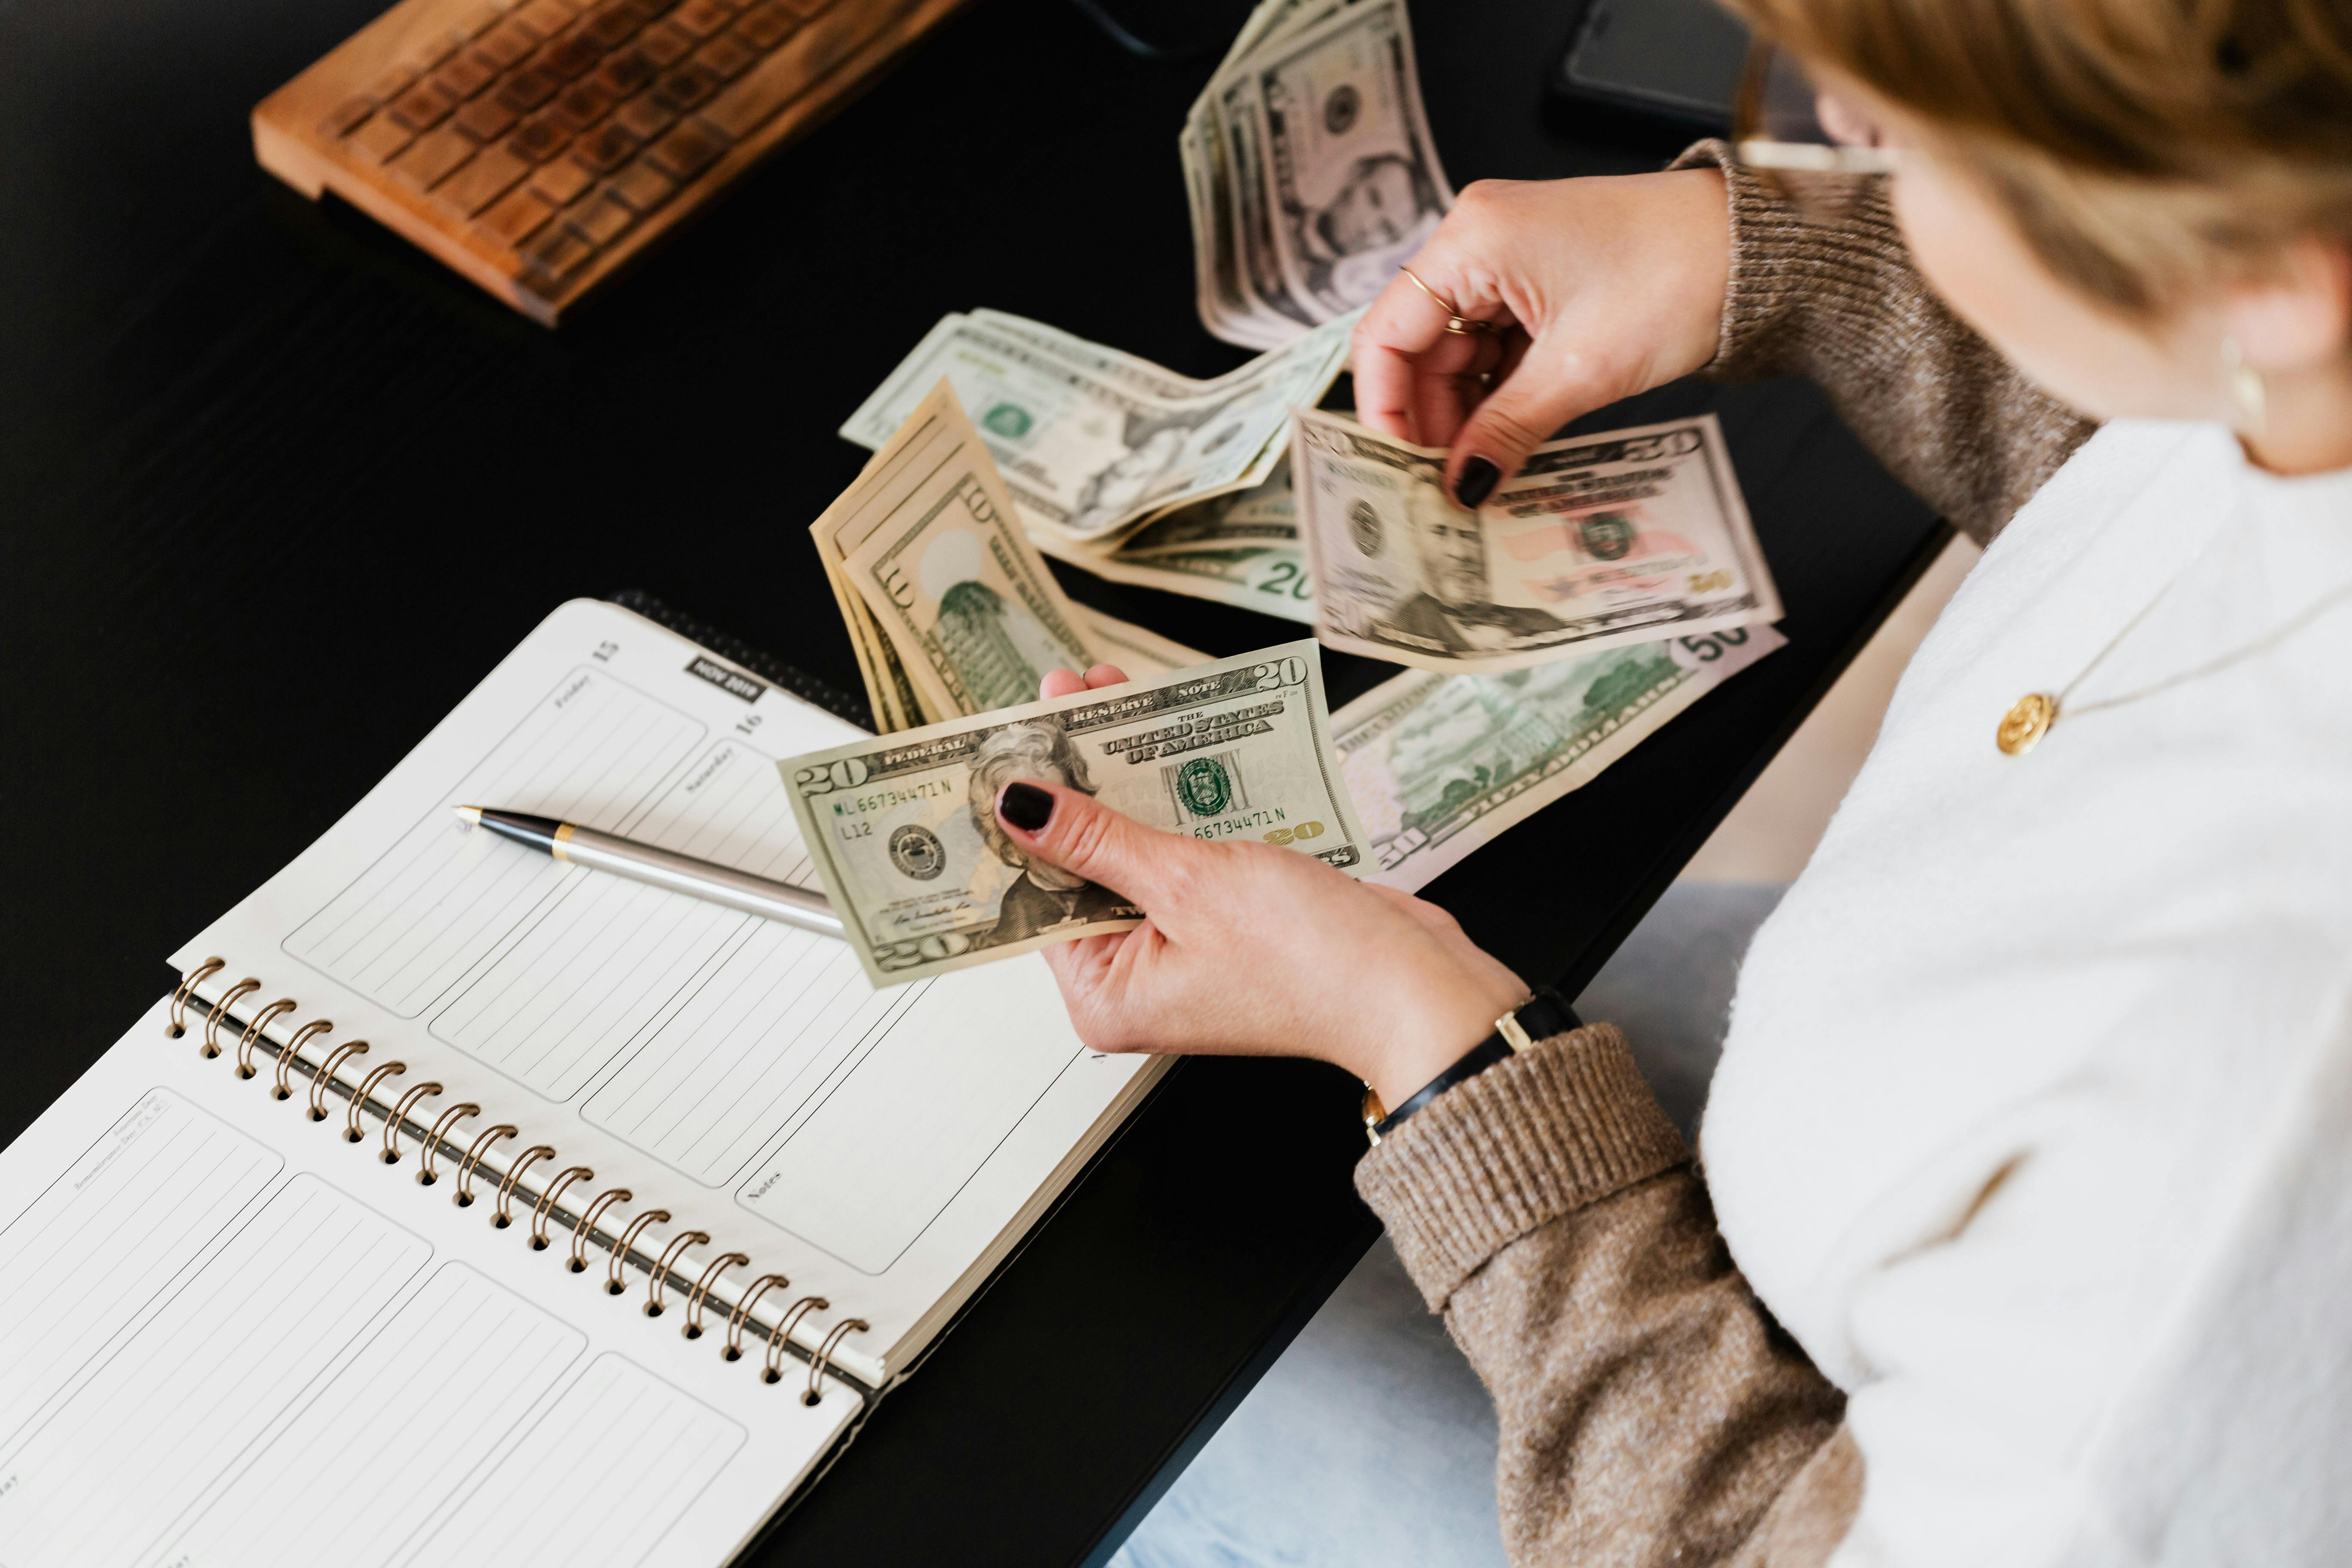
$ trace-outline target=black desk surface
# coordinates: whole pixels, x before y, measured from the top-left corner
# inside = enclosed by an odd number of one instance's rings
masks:
[[[755,176],[688,233],[554,334],[523,321],[348,209],[308,205],[256,169],[245,130],[250,105],[373,14],[379,0],[0,0],[0,979],[10,1005],[0,1141],[14,1137],[171,982],[162,956],[323,831],[554,604],[635,585],[855,691],[856,669],[804,531],[864,457],[832,430],[943,310],[985,305],[1027,314],[1197,375],[1239,362],[1197,324],[1174,133],[1215,56],[1150,63],[1119,51],[1064,0],[982,0],[849,110]],[[1104,1555],[1330,1291],[1377,1231],[1349,1184],[1362,1142],[1341,1074],[1306,1063],[1187,1063],[754,1560],[797,1563],[1067,1563]],[[1787,382],[1749,388],[1667,387],[1601,425],[1717,406],[1788,606],[1790,646],[1705,701],[1605,775],[1429,889],[1523,974],[1580,989],[1759,770],[1940,543],[1940,526],[1864,456],[1809,387]],[[1575,22],[1575,0],[1423,1],[1416,36],[1436,140],[1454,181],[1652,168],[1673,146],[1544,109],[1541,82]],[[1290,624],[1068,574],[1075,595],[1219,655],[1297,635]],[[1335,702],[1369,687],[1385,667],[1332,657]]]

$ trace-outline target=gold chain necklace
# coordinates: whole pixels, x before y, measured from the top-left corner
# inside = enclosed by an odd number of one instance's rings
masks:
[[[2076,716],[2127,704],[2215,673],[2278,646],[2337,605],[2352,600],[2352,583],[2322,595],[2303,611],[2252,643],[2134,691],[2068,708],[2064,700],[2152,613],[2188,572],[2184,565],[2059,693],[2030,693],[2017,700],[2003,716],[1996,731],[1996,745],[2005,755],[2022,756],[2032,751],[2056,722],[2062,711]]]

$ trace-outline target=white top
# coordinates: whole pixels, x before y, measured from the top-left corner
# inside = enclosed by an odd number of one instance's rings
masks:
[[[2252,468],[2219,426],[2119,421],[2091,438],[1994,542],[1911,663],[1873,752],[1812,859],[1748,954],[1701,1147],[1729,1248],[1765,1303],[1841,1387],[1866,1466],[1865,1498],[1836,1564],[2337,1563],[2352,1561],[2352,472],[2284,480]],[[2019,696],[2065,691],[2060,721],[2025,758],[1997,751],[1995,725]],[[2086,677],[2081,673],[2154,600],[2154,607]]]

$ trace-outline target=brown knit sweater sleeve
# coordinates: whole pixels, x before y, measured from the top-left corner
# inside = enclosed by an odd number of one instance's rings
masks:
[[[1884,177],[1857,177],[1839,216],[1812,221],[1731,157],[1726,142],[1706,140],[1684,152],[1674,166],[1716,165],[1726,174],[1731,207],[1731,268],[1717,355],[1701,374],[1733,381],[1802,373],[1822,386],[1847,424],[1895,476],[1979,542],[1988,542],[2095,426],[2035,387],[1937,300],[1916,270],[1891,213]]]
[[[1641,1077],[1617,1029],[1602,1024],[1553,1037],[1453,1089],[1407,1121],[1360,1162],[1355,1179],[1433,1310],[1439,1310],[1496,1400],[1501,1428],[1497,1484],[1505,1543],[1514,1564],[1780,1568],[1822,1563],[1843,1534],[1860,1500],[1861,1462],[1841,1423],[1844,1399],[1766,1314],[1729,1259],[1686,1148]]]

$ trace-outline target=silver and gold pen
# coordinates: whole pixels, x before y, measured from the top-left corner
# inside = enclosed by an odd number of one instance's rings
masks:
[[[844,927],[824,895],[558,819],[469,805],[453,807],[460,818],[508,839],[548,854],[560,862],[581,865],[837,938],[844,936]]]

